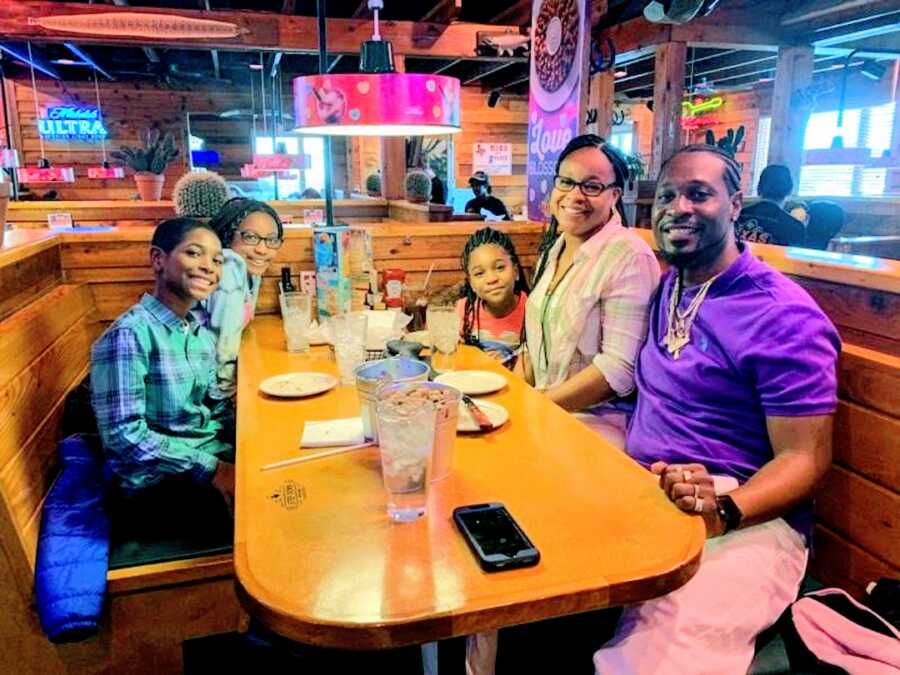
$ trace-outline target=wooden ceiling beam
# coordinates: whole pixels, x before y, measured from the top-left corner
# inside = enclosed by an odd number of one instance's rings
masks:
[[[151,47],[218,49],[241,51],[283,51],[287,53],[318,53],[316,18],[311,17],[247,11],[206,11],[162,8],[125,7],[79,3],[21,0],[4,0],[0,5],[0,34],[10,40],[30,40],[38,42],[63,42]],[[236,26],[239,34],[235,37],[212,36],[199,39],[174,38],[163,35],[139,36],[129,35],[115,36],[66,32],[46,28],[34,22],[41,18],[101,14],[130,13],[162,14],[191,19],[205,19],[226,22]],[[456,22],[448,25],[427,22],[381,21],[380,26],[382,37],[392,42],[395,55],[424,55],[451,58],[466,58],[475,56],[477,32],[511,30],[519,27]],[[328,52],[357,53],[362,42],[371,37],[372,27],[370,20],[328,18]]]

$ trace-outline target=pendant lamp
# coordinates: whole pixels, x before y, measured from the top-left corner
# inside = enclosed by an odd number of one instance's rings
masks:
[[[374,14],[374,33],[372,39],[363,43],[360,54],[360,72],[351,74],[324,74],[296,77],[293,82],[295,132],[300,134],[335,136],[415,136],[452,134],[460,132],[460,82],[456,78],[427,74],[395,73],[390,42],[380,37],[378,11],[383,8],[383,0],[369,0],[368,5]]]

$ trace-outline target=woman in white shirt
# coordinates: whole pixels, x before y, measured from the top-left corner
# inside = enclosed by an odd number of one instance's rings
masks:
[[[634,232],[626,228],[621,198],[628,175],[627,163],[619,152],[599,136],[588,134],[573,138],[560,155],[549,201],[551,220],[542,245],[532,292],[526,306],[526,347],[516,371],[566,410],[580,411],[579,417],[617,446],[623,447],[628,406],[617,405],[615,400],[628,395],[634,390],[634,362],[647,332],[649,306],[661,273],[652,249]]]

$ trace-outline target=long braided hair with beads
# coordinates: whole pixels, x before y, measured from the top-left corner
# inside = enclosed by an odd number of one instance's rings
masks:
[[[517,279],[514,286],[514,292],[517,297],[523,292],[528,293],[530,289],[524,270],[520,262],[511,238],[504,232],[488,227],[484,227],[473,233],[465,244],[460,260],[462,268],[467,275],[461,291],[461,297],[465,299],[463,323],[463,334],[466,344],[478,346],[480,342],[479,337],[480,330],[479,321],[480,310],[482,301],[475,293],[469,281],[468,274],[468,265],[471,254],[480,246],[492,244],[503,248],[508,254],[517,272]]]
[[[612,185],[619,188],[622,193],[629,178],[628,165],[622,153],[603,138],[594,134],[583,134],[572,139],[561,152],[556,165],[555,174],[559,174],[562,163],[569,155],[580,149],[591,147],[599,149],[611,163],[614,173],[614,180]],[[548,263],[547,253],[559,237],[558,222],[555,216],[551,216],[549,225],[544,232],[539,249],[539,263],[533,281],[533,286],[537,285]],[[627,221],[622,200],[621,194],[614,205],[623,225],[627,226]]]
[[[230,248],[235,234],[244,220],[253,213],[260,212],[269,215],[275,223],[278,237],[283,238],[284,234],[283,225],[277,213],[270,205],[257,200],[241,197],[234,197],[225,203],[211,220],[209,225],[218,235],[224,248]]]

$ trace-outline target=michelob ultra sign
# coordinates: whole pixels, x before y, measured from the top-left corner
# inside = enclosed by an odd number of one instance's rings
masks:
[[[51,106],[42,111],[43,115],[38,120],[38,128],[40,136],[46,140],[55,141],[99,142],[108,137],[108,132],[104,125],[99,108],[91,106],[67,106]]]

